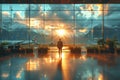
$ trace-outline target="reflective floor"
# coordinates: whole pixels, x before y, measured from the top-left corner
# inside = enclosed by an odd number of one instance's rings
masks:
[[[37,52],[35,50],[34,57],[22,56],[21,57],[15,56],[0,62],[0,80],[120,80],[120,57],[111,55],[97,55],[99,56],[93,55],[89,55],[91,56],[86,55],[74,54],[70,53],[69,49],[66,47],[63,48],[63,52],[61,56],[59,56],[58,52],[56,47],[51,47],[48,53],[49,54],[47,54],[43,56],[37,56]]]

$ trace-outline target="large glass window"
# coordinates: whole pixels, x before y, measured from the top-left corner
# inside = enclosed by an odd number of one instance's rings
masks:
[[[0,39],[1,41],[8,40],[26,40],[31,41],[35,39],[37,36],[38,42],[38,43],[43,44],[55,43],[59,38],[62,38],[66,45],[67,44],[71,44],[90,43],[95,43],[96,39],[104,38],[104,39],[108,38],[112,38],[117,37],[117,38],[120,42],[120,36],[119,38],[120,30],[119,26],[120,20],[120,8],[119,4],[0,4]]]

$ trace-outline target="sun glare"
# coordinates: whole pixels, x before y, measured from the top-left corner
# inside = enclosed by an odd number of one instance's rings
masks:
[[[87,29],[80,29],[79,32],[83,33],[87,32]]]
[[[67,32],[63,29],[58,29],[60,30],[56,30],[57,34],[59,37],[63,37],[66,33]]]
[[[99,73],[98,80],[103,80],[103,76],[104,75],[100,74]]]

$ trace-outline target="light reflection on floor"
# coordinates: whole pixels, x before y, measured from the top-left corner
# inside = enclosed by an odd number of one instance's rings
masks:
[[[67,47],[63,49],[62,57],[59,57],[59,55],[57,49],[58,48],[52,47],[48,53],[50,55],[46,57],[35,57],[31,58],[25,57],[27,58],[14,57],[8,60],[4,61],[0,63],[0,80],[119,80],[120,78],[120,72],[118,72],[120,69],[120,65],[119,58],[116,59],[116,61],[118,64],[111,67],[107,67],[107,65],[100,65],[97,59],[92,58],[88,57],[85,55],[76,54],[72,55]],[[119,74],[114,74],[117,72]]]

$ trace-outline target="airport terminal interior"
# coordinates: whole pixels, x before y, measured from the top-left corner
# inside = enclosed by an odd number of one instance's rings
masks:
[[[48,4],[19,4],[0,4],[0,80],[120,80],[120,23],[120,4]],[[61,53],[57,47],[58,40],[61,40],[63,44]]]

